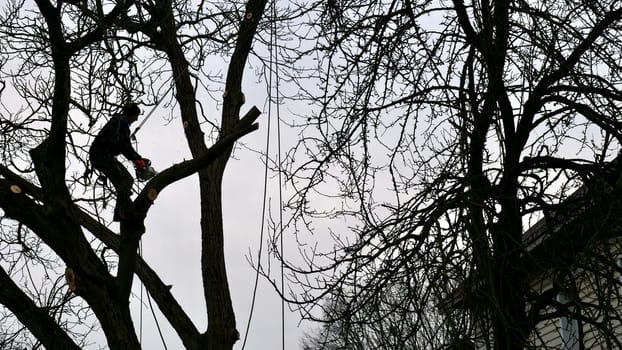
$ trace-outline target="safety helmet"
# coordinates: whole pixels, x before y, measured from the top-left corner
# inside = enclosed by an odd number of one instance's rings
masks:
[[[122,109],[122,114],[125,116],[130,116],[139,115],[141,111],[137,104],[135,103],[127,103]]]

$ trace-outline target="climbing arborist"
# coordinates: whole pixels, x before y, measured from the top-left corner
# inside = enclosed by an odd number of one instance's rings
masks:
[[[114,212],[114,221],[120,221],[133,213],[133,206],[130,198],[133,182],[133,178],[124,166],[116,158],[120,153],[126,158],[134,163],[137,173],[146,169],[149,167],[150,161],[138,154],[132,146],[130,138],[130,125],[137,120],[140,113],[140,109],[136,103],[129,103],[122,108],[121,114],[114,115],[105,125],[95,138],[91,146],[89,154],[91,163],[93,167],[101,172],[110,180],[116,191],[117,195],[117,200]]]

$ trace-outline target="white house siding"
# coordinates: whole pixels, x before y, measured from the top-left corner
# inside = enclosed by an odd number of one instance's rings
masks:
[[[602,350],[607,349],[622,349],[622,327],[621,323],[622,313],[622,308],[620,302],[620,286],[613,285],[602,276],[598,281],[592,273],[591,277],[586,273],[586,279],[582,279],[580,287],[580,294],[581,302],[586,305],[582,309],[582,314],[588,318],[596,321],[595,324],[583,323],[583,329],[584,337],[583,342],[586,349]],[[612,336],[617,338],[619,344],[611,340]],[[599,287],[601,292],[597,293]],[[606,337],[605,333],[610,333]]]
[[[622,311],[620,287],[612,284],[613,280],[605,274],[598,276],[590,271],[574,270],[575,281],[582,307],[581,314],[589,319],[596,320],[596,325],[585,322],[581,323],[583,336],[583,349],[590,350],[622,350]],[[541,322],[536,328],[530,338],[531,345],[536,349],[565,349],[562,343],[559,317]],[[531,286],[535,292],[542,292],[553,287],[552,278],[543,276]],[[606,343],[605,332],[609,332],[617,338],[620,344],[613,342]],[[553,308],[550,308],[543,313],[554,312]],[[612,256],[612,261],[616,258]]]
[[[535,330],[530,336],[528,344],[528,347],[534,349],[562,349],[562,341],[560,331],[560,323],[559,319],[549,319],[539,323]],[[534,280],[531,286],[533,292],[539,294],[553,287],[553,280],[547,276],[542,275],[535,279]],[[550,307],[543,313],[549,313],[553,311]]]
[[[612,285],[610,281],[606,281],[605,276],[595,277],[594,273],[575,271],[580,300],[584,305],[581,310],[582,315],[597,321],[598,326],[584,322],[582,326],[584,350],[622,350],[622,328],[622,304],[620,300],[622,296],[622,287]],[[563,345],[559,317],[540,322],[529,338],[527,349],[545,349],[568,350]],[[538,294],[551,289],[553,285],[553,281],[550,275],[544,274],[533,280],[532,291]],[[620,343],[606,342],[602,332],[610,332],[617,338]],[[483,342],[474,345],[477,350],[489,350]],[[547,314],[555,311],[551,306],[541,314]],[[602,291],[599,296],[596,291],[599,287]],[[609,309],[604,313],[602,309]]]

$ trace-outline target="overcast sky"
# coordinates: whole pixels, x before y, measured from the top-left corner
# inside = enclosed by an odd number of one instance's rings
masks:
[[[193,176],[166,188],[157,198],[146,219],[147,230],[142,240],[143,257],[154,269],[165,283],[173,285],[172,292],[200,330],[204,330],[207,325],[200,270],[200,245],[198,180]],[[241,350],[251,305],[255,271],[246,260],[250,253],[255,261],[260,245],[261,223],[264,184],[264,164],[259,154],[239,146],[225,171],[223,201],[225,233],[225,252],[229,282],[237,324],[242,337],[234,347]],[[190,157],[178,119],[168,124],[163,117],[168,112],[157,110],[137,134],[139,142],[137,146],[139,153],[152,160],[154,167],[159,170]],[[253,317],[245,349],[282,349],[281,299],[270,284],[260,276]],[[242,109],[242,115],[254,104],[264,113],[259,119],[260,129],[241,140],[248,147],[265,152],[266,144],[268,109],[265,105],[265,86],[258,83],[247,86],[247,102]],[[143,343],[145,349],[164,349],[148,306],[147,297],[143,293]],[[298,349],[301,332],[299,314],[290,312],[286,304],[285,309],[285,349]],[[156,312],[163,330],[168,349],[179,349],[184,348],[156,307]],[[278,178],[273,174],[269,174],[268,185],[268,195],[273,214],[278,213]],[[138,322],[138,306],[140,302],[140,284],[137,278],[134,284],[134,298],[131,302]],[[296,254],[297,249],[288,235],[285,242],[287,254]],[[270,153],[276,157],[275,140],[271,140]],[[272,117],[272,135],[276,135],[274,111]],[[283,109],[280,114],[283,119],[287,118],[287,110]],[[264,242],[263,261],[268,257]],[[149,108],[142,115],[149,113]]]
[[[172,285],[172,293],[200,331],[206,331],[207,321],[200,270],[200,242],[198,182],[195,175],[165,188],[158,196],[146,219],[146,232],[142,239],[142,256],[166,284]],[[255,260],[260,246],[261,223],[264,185],[264,164],[260,154],[239,146],[225,171],[223,200],[225,233],[225,253],[228,278],[237,325],[241,338],[233,348],[241,350],[250,310],[255,277],[255,271],[246,260],[250,253]],[[172,107],[159,106],[137,135],[138,142],[136,146],[140,154],[150,159],[157,170],[161,170],[190,157],[179,119],[167,121]],[[260,277],[254,313],[245,349],[282,349],[281,299],[271,285],[264,279]],[[255,104],[263,113],[259,119],[260,128],[240,140],[248,147],[265,153],[268,115],[266,84],[257,81],[254,70],[247,66],[245,89],[247,102],[242,108],[242,115]],[[134,281],[131,303],[137,332],[142,333],[143,348],[150,350],[164,349],[153,318],[145,290],[142,296],[142,328],[140,324],[141,286],[140,281],[137,277]],[[285,349],[298,349],[302,333],[299,314],[290,312],[286,304],[285,321]],[[156,304],[152,302],[168,349],[184,349],[175,333],[158,309]],[[278,183],[274,173],[270,175],[268,192],[273,214],[278,212]],[[201,100],[203,107],[208,109],[212,121],[220,120],[220,111],[215,109],[213,100]],[[107,349],[103,334],[88,339],[94,343],[88,349]],[[297,248],[293,239],[287,235],[285,243],[287,254],[297,254]],[[3,101],[19,101],[9,86],[4,92]],[[282,119],[288,118],[287,107],[281,110]],[[275,157],[276,147],[273,139],[270,152]],[[264,243],[263,261],[265,265],[268,256]],[[121,159],[129,170],[133,172],[131,163]],[[143,106],[143,118],[152,110]],[[109,227],[118,233],[118,224],[114,223]],[[16,102],[10,105],[17,109],[22,103]],[[284,152],[288,143],[284,142]]]

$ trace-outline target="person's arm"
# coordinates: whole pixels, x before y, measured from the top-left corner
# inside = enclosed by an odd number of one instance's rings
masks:
[[[119,142],[120,150],[122,155],[129,160],[134,162],[137,160],[142,159],[141,155],[136,152],[131,143],[129,126],[125,124],[119,136],[120,137]]]

